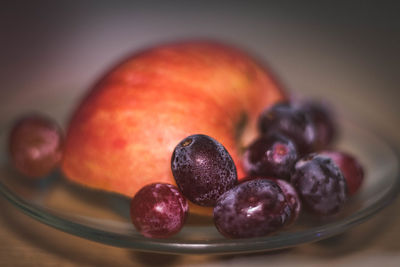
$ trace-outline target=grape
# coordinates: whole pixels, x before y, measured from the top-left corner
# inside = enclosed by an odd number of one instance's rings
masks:
[[[337,134],[337,128],[330,109],[327,108],[327,105],[322,105],[324,104],[314,101],[306,101],[301,104],[300,108],[302,109],[309,115],[315,126],[317,134],[316,135],[316,149],[322,149],[328,146],[332,143],[335,138]]]
[[[279,103],[267,109],[260,115],[258,123],[261,134],[265,135],[272,132],[279,132],[285,135],[294,141],[296,145],[299,154],[303,155],[314,150],[316,142],[316,129],[310,117],[306,112],[287,103]]]
[[[237,182],[237,174],[235,165],[231,157],[227,151],[219,142],[208,136],[204,135],[193,135],[186,138],[177,145],[172,155],[171,164],[172,172],[176,182],[183,195],[191,201],[202,206],[214,206],[219,196],[234,186]]]
[[[295,166],[294,174],[292,175],[291,182],[299,194],[305,207],[310,211],[316,214],[323,215],[331,215],[337,213],[344,205],[348,197],[346,182],[341,172],[334,162],[330,158],[316,154],[309,154],[298,161]]]
[[[11,158],[13,164],[18,171],[26,176],[35,178],[42,177],[50,173],[53,169],[57,167],[61,159],[62,155],[63,136],[60,127],[51,119],[45,116],[37,114],[33,114],[24,117],[17,121],[12,130],[9,137],[9,151]]]
[[[255,140],[245,151],[243,157],[243,166],[248,175],[253,176],[269,176],[289,180],[291,172],[298,157],[295,145],[292,141],[283,135],[274,133],[264,136],[262,136]]]
[[[242,183],[248,181],[258,179],[266,179],[275,182],[279,187],[282,191],[291,209],[291,216],[286,225],[290,225],[294,223],[298,218],[302,207],[301,202],[299,196],[296,191],[292,184],[284,180],[272,177],[253,176],[249,176],[244,178],[239,181]]]
[[[155,238],[166,238],[177,233],[182,228],[187,217],[189,207],[187,201],[179,191],[178,188],[170,184],[159,183],[155,183],[146,186],[139,190],[131,201],[130,212],[132,221],[138,231],[146,237]]]
[[[347,153],[336,151],[324,151],[319,154],[328,157],[334,161],[334,162],[339,168],[342,172],[343,175],[346,180],[349,196],[354,195],[358,191],[361,186],[364,179],[364,171],[362,167],[358,161],[351,155]]]
[[[299,197],[293,185],[286,181],[281,179],[275,179],[275,181],[281,189],[285,196],[291,208],[292,214],[292,215],[289,222],[288,223],[289,225],[294,223],[297,220],[301,210],[301,202]]]
[[[265,179],[253,179],[255,180],[246,181],[226,192],[219,198],[214,209],[214,222],[219,232],[225,236],[231,238],[244,238],[264,236],[281,228],[289,221],[292,215],[291,208],[279,186],[273,181]]]

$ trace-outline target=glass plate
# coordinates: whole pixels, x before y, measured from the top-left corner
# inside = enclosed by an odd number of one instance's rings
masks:
[[[381,210],[393,200],[399,191],[399,167],[397,157],[391,147],[380,137],[361,125],[342,120],[340,124],[342,135],[336,146],[353,154],[359,158],[366,170],[366,176],[365,181],[359,193],[351,199],[344,210],[336,217],[323,220],[302,214],[297,223],[289,228],[267,237],[246,239],[226,239],[219,234],[214,226],[211,218],[190,216],[187,223],[179,234],[169,239],[150,239],[142,237],[134,228],[129,219],[129,199],[118,195],[93,190],[79,186],[69,182],[59,173],[55,173],[39,181],[32,181],[24,179],[11,168],[7,158],[6,149],[8,126],[0,126],[2,131],[0,149],[0,191],[2,195],[23,212],[39,221],[62,231],[94,241],[110,245],[144,251],[179,254],[190,253],[196,254],[207,253],[222,254],[258,252],[286,248],[320,240],[336,235],[366,220]]]

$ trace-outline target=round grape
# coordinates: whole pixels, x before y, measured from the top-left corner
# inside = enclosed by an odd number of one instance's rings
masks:
[[[337,128],[335,120],[333,115],[330,109],[325,105],[319,102],[313,101],[306,101],[301,104],[300,108],[304,110],[309,116],[313,122],[315,126],[316,130],[316,149],[322,149],[330,145],[334,140],[337,135]]]
[[[334,162],[330,158],[316,154],[309,154],[298,161],[295,166],[294,174],[292,175],[291,182],[299,194],[305,207],[310,211],[316,214],[323,215],[331,215],[337,213],[344,205],[348,197],[346,182],[341,172]]]
[[[37,114],[33,114],[24,117],[17,121],[12,130],[9,137],[9,151],[13,165],[21,173],[29,177],[37,178],[42,177],[50,173],[53,169],[57,167],[62,157],[63,136],[60,127],[51,119],[45,116]]]
[[[167,238],[177,233],[182,228],[187,217],[189,207],[187,201],[175,186],[169,184],[159,183],[154,183],[146,186],[139,190],[131,201],[130,212],[132,222],[140,233],[146,237],[155,238]]]
[[[267,177],[269,176],[288,180],[298,157],[297,150],[293,142],[282,134],[273,133],[268,135],[262,136],[255,140],[245,151],[243,157],[243,166],[247,174],[251,176],[263,176]]]
[[[264,135],[274,132],[279,132],[285,135],[295,142],[299,154],[305,154],[315,149],[316,139],[316,129],[311,119],[306,112],[287,103],[279,103],[267,109],[260,115],[258,123],[261,134]]]

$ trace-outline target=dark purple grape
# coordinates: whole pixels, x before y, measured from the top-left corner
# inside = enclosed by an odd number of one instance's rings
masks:
[[[285,196],[291,208],[292,214],[292,215],[288,223],[288,225],[292,224],[298,219],[301,209],[301,202],[299,197],[293,185],[286,181],[281,179],[274,179],[275,181],[281,189]]]
[[[316,141],[316,129],[311,119],[306,112],[287,103],[279,103],[265,110],[260,116],[258,123],[261,134],[264,135],[274,132],[279,132],[285,135],[295,142],[299,154],[304,154],[314,150]]]
[[[214,209],[214,222],[219,232],[223,235],[230,238],[238,238],[261,237],[278,230],[283,227],[291,219],[291,208],[279,186],[273,181],[265,179],[255,179],[241,183],[232,189],[223,194],[218,200]]]
[[[297,161],[298,157],[297,151],[294,143],[288,138],[281,134],[274,133],[263,136],[261,136],[252,143],[245,151],[243,157],[243,166],[247,174],[251,176],[269,176],[284,179],[289,179],[295,163]]]
[[[219,142],[208,136],[204,135],[193,135],[186,138],[177,145],[172,155],[171,164],[172,172],[176,182],[183,195],[191,201],[202,206],[214,206],[217,200],[222,194],[236,185],[237,181],[237,176],[236,167],[231,157],[225,148]]]
[[[37,178],[42,177],[50,173],[53,169],[57,167],[60,161],[62,156],[63,136],[60,127],[51,119],[45,116],[37,114],[33,114],[24,117],[17,121],[12,130],[9,137],[9,152],[14,166],[19,172],[29,177]]]
[[[294,172],[291,179],[291,182],[299,194],[305,208],[314,213],[321,215],[331,215],[337,213],[344,205],[348,197],[346,182],[341,172],[334,162],[330,158],[316,154],[309,154],[301,159],[296,163]]]
[[[330,109],[325,105],[319,102],[313,101],[306,101],[301,104],[300,108],[302,109],[309,115],[315,126],[317,134],[316,135],[316,149],[322,149],[330,145],[334,140],[337,134],[337,128],[335,120],[333,115]]]
[[[341,171],[346,180],[349,196],[354,195],[358,191],[362,184],[364,179],[364,171],[362,167],[358,161],[351,155],[347,153],[336,151],[324,151],[319,154],[328,157],[334,161]]]
[[[131,219],[137,230],[144,236],[152,238],[166,238],[177,233],[182,228],[187,217],[189,207],[187,202],[183,195],[179,192],[178,188],[170,184],[158,183],[154,183],[146,186],[139,190],[131,201],[130,210]]]
[[[259,179],[265,179],[270,180],[276,183],[280,188],[285,196],[286,199],[291,209],[291,216],[286,226],[293,224],[298,218],[302,207],[300,199],[297,192],[296,191],[292,184],[284,180],[271,177],[250,176],[240,180],[241,183],[252,180]]]

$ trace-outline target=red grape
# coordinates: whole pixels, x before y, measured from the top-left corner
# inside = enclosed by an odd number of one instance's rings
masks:
[[[42,177],[50,173],[60,162],[62,155],[63,136],[60,127],[51,119],[42,115],[35,114],[26,116],[16,122],[9,137],[9,150],[12,161],[17,170],[28,177]]]
[[[140,233],[146,237],[155,238],[166,238],[179,232],[183,226],[187,216],[189,207],[187,201],[175,186],[168,184],[160,183],[156,183],[145,186],[137,192],[131,202],[130,211],[132,222]]]

